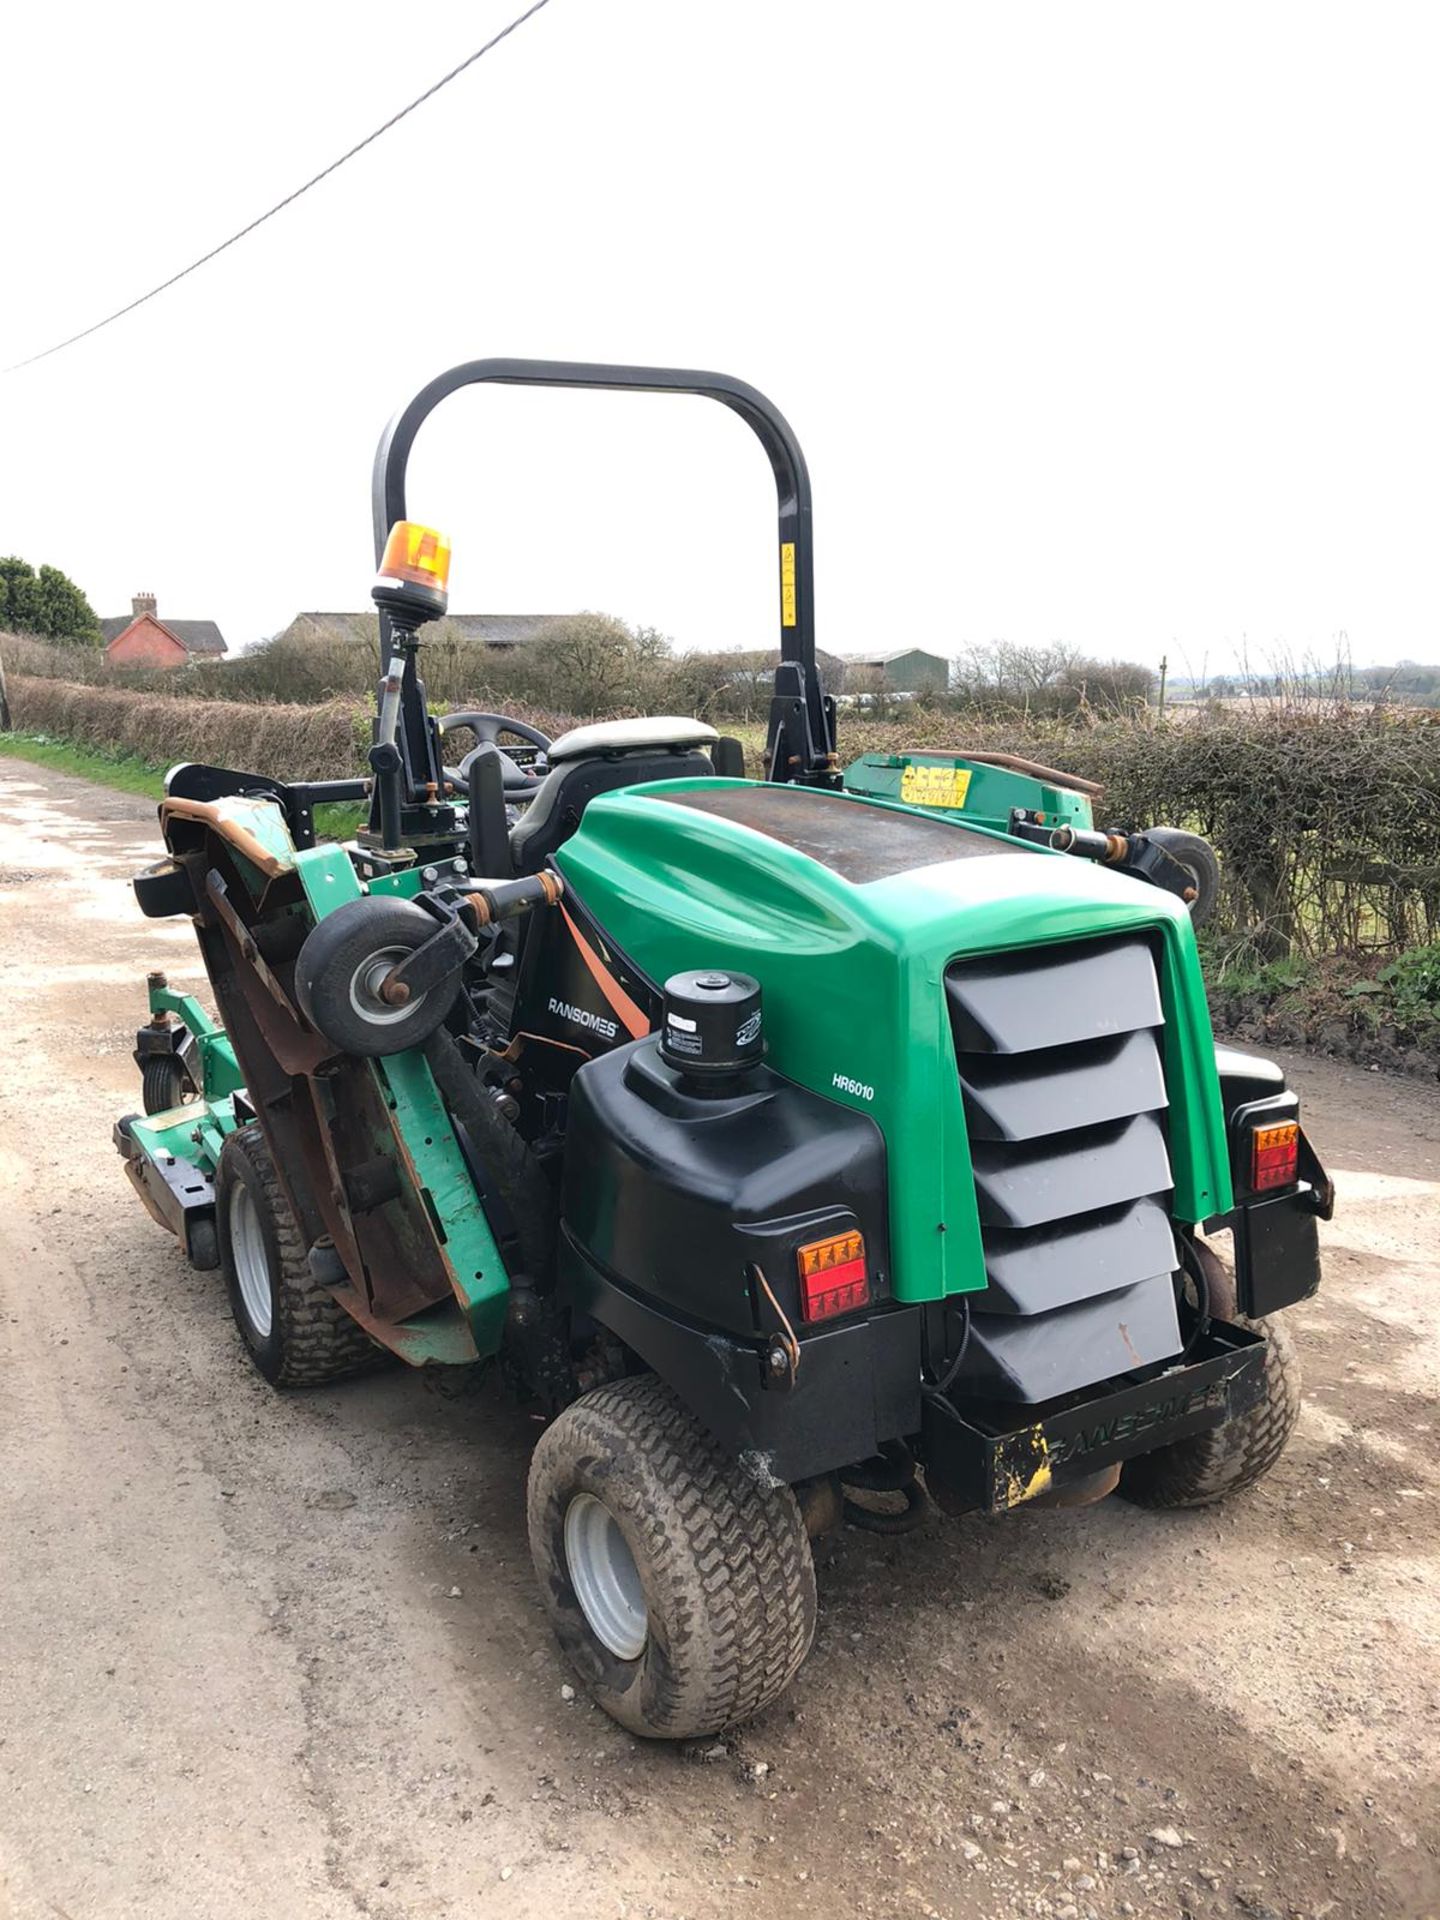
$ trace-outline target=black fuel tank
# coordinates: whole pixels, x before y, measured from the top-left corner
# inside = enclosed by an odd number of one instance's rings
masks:
[[[596,1262],[624,1285],[683,1315],[735,1334],[752,1335],[757,1322],[746,1268],[755,1262],[800,1332],[796,1249],[808,1241],[859,1228],[865,1239],[873,1306],[891,1298],[884,1139],[875,1121],[791,1083],[764,1065],[753,1067],[735,1089],[718,1096],[689,1090],[681,1074],[661,1060],[656,1037],[647,1036],[584,1064],[573,1077],[566,1134],[563,1213],[568,1232]]]

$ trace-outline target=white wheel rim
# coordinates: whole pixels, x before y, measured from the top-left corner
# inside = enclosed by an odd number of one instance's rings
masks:
[[[588,1493],[579,1493],[570,1501],[564,1520],[564,1544],[570,1580],[587,1622],[601,1643],[620,1660],[635,1660],[642,1654],[648,1635],[648,1614],[638,1567],[616,1520],[603,1503]]]
[[[229,1204],[229,1222],[231,1249],[242,1304],[255,1333],[264,1340],[270,1336],[273,1320],[273,1304],[270,1268],[260,1214],[247,1187],[238,1182],[232,1189]]]
[[[398,1007],[386,1001],[381,994],[383,983],[394,968],[410,956],[411,948],[390,947],[367,956],[353,972],[349,985],[349,997],[353,1010],[369,1024],[390,1025],[407,1018],[423,1005],[428,996],[424,993]]]

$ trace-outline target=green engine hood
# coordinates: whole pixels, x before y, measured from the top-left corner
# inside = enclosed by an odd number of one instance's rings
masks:
[[[1230,1208],[1231,1193],[1213,1040],[1192,929],[1184,906],[1155,888],[1087,862],[881,802],[775,784],[706,780],[653,783],[595,799],[556,858],[564,877],[619,948],[658,983],[676,971],[713,965],[747,971],[762,983],[770,1065],[795,1082],[874,1117],[887,1141],[895,1297],[912,1302],[981,1287],[985,1277],[968,1141],[944,982],[945,967],[955,959],[1144,931],[1158,936],[1175,1216],[1192,1223]]]

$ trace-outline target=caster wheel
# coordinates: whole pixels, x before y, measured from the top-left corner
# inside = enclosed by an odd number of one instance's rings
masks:
[[[142,1098],[145,1114],[150,1115],[164,1113],[180,1107],[195,1097],[195,1091],[182,1062],[174,1054],[161,1054],[145,1059],[142,1071]]]
[[[436,921],[409,901],[371,896],[345,904],[318,922],[307,937],[296,961],[295,986],[300,1008],[312,1025],[342,1053],[373,1058],[404,1051],[423,1042],[442,1025],[460,988],[459,970],[439,986],[398,1007],[384,1000],[380,989],[389,972],[436,932]]]
[[[1147,837],[1188,872],[1197,895],[1189,904],[1192,922],[1197,927],[1204,925],[1212,915],[1220,893],[1220,870],[1215,851],[1205,839],[1188,831],[1165,827],[1148,829]]]

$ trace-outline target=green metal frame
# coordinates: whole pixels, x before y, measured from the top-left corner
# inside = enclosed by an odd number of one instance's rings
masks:
[[[227,1096],[193,1102],[169,1115],[135,1117],[128,1125],[131,1136],[147,1156],[158,1163],[164,1159],[184,1160],[213,1180],[224,1140],[237,1126],[232,1099]]]
[[[1007,768],[998,767],[954,753],[917,751],[894,754],[866,753],[844,770],[844,790],[861,796],[900,803],[935,815],[1006,832],[1014,808],[1022,808],[1039,815],[1046,826],[1090,830],[1095,825],[1091,801],[1084,793]]]
[[[499,1350],[510,1291],[509,1276],[470,1173],[465,1153],[422,1053],[414,1050],[370,1063],[437,1239],[463,1323],[430,1310],[404,1323],[397,1349],[410,1364],[489,1357]],[[236,1128],[233,1096],[245,1082],[227,1035],[192,995],[150,982],[150,1013],[169,1013],[184,1022],[195,1040],[201,1069],[201,1097],[173,1114],[134,1120],[130,1133],[143,1153],[157,1162],[182,1159],[213,1180],[225,1138]],[[307,917],[316,921],[365,892],[347,850],[334,843],[296,851],[278,809],[268,802],[234,799],[222,803],[301,884]],[[423,875],[413,869],[375,878],[367,890],[408,899],[421,889]],[[269,883],[258,867],[236,855],[257,899]]]
[[[414,1172],[415,1181],[441,1244],[441,1253],[479,1355],[486,1358],[499,1350],[510,1289],[509,1275],[479,1197],[460,1141],[423,1055],[415,1049],[370,1062]],[[315,921],[365,892],[345,847],[331,843],[296,853],[292,860]],[[412,869],[371,881],[368,891],[411,897],[421,887],[421,874]],[[428,1356],[413,1338],[406,1341],[405,1358],[443,1357],[443,1329],[436,1326],[436,1352]]]
[[[152,982],[149,988],[149,1005],[151,1014],[169,1013],[181,1020],[194,1038],[201,1069],[200,1093],[206,1102],[223,1100],[241,1088],[244,1080],[229,1039],[193,996]]]

